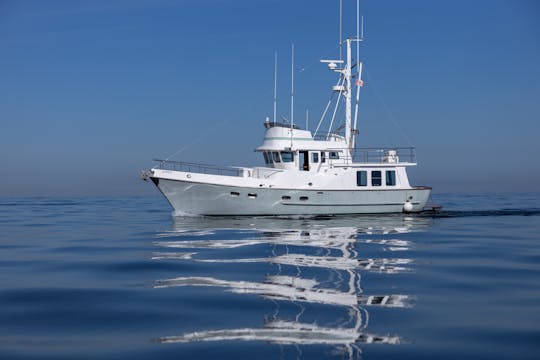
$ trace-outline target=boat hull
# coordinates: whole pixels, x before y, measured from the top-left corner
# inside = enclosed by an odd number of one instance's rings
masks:
[[[340,190],[259,188],[212,184],[152,177],[151,179],[167,199],[173,208],[176,216],[187,215],[313,215],[358,214],[397,213],[404,212],[404,206],[407,201],[413,206],[408,212],[421,212],[428,201],[432,189],[428,187],[415,187],[408,189],[363,190]]]

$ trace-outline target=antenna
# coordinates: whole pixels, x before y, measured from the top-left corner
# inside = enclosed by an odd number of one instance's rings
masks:
[[[340,61],[342,61],[343,55],[343,49],[342,38],[343,40],[342,32],[343,28],[342,19],[342,11],[343,7],[342,4],[342,0],[340,0],[340,12],[339,16],[340,16],[339,24],[340,28],[339,31],[339,37],[340,55]]]
[[[292,59],[291,60],[291,127],[295,126],[294,125],[294,42],[291,46]]]
[[[306,130],[309,130],[308,121],[309,123],[309,109],[306,109]]]
[[[276,124],[276,120],[277,104],[277,67],[278,55],[276,50],[275,55],[275,63],[274,89],[274,113],[273,115],[274,125]]]
[[[359,61],[358,54],[358,40],[360,39],[359,34],[359,12],[360,12],[359,8],[359,4],[360,0],[357,0],[357,7],[356,25],[357,49],[357,62]],[[362,18],[362,23],[363,21],[363,16]]]

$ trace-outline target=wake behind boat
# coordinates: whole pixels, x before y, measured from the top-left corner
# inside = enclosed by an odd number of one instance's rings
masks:
[[[274,119],[266,118],[264,125],[266,130],[262,144],[256,149],[264,159],[264,167],[223,167],[158,159],[158,165],[141,173],[142,178],[153,182],[167,199],[178,215],[307,215],[418,212],[424,210],[432,189],[424,186],[412,186],[408,181],[407,168],[416,165],[414,148],[394,148],[376,149],[356,148],[355,139],[357,135],[358,103],[362,83],[362,62],[352,59],[352,46],[356,44],[356,59],[359,59],[359,45],[362,40],[357,19],[357,35],[342,42],[346,52],[345,58],[338,60],[320,60],[338,75],[338,81],[332,88],[335,105],[328,132],[323,134],[318,131],[330,108],[331,102],[327,106],[315,132],[300,128],[294,124],[293,109],[290,123],[277,123],[274,97]],[[345,106],[345,117],[340,121],[336,117],[338,106]],[[354,115],[352,106],[354,89],[356,93]]]

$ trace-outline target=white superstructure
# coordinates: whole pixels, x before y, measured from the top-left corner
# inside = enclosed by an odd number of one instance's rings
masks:
[[[225,168],[191,163],[168,161],[159,161],[158,165],[142,174],[143,179],[151,179],[171,204],[177,215],[273,215],[418,212],[423,210],[430,195],[431,188],[410,186],[406,170],[409,166],[416,166],[414,148],[367,149],[355,147],[355,138],[357,134],[358,100],[362,83],[362,62],[352,60],[352,44],[356,44],[358,59],[358,46],[362,38],[358,36],[344,40],[346,51],[345,60],[322,60],[330,70],[338,74],[338,81],[332,88],[336,100],[328,132],[320,136],[318,131],[330,108],[330,101],[313,135],[310,131],[298,128],[293,122],[293,109],[291,109],[291,123],[276,123],[275,109],[273,122],[268,117],[264,123],[266,130],[263,142],[256,150],[263,155],[264,167],[233,167]],[[345,116],[342,127],[333,128],[340,122],[336,117],[338,106],[345,106]],[[356,92],[354,114],[352,108],[353,92],[353,81]]]

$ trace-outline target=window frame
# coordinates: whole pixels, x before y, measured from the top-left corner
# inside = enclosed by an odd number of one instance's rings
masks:
[[[375,187],[379,187],[382,186],[382,171],[380,170],[372,170],[370,176],[371,174],[371,186]],[[377,172],[378,174],[378,176],[374,176]],[[375,181],[378,180],[377,182]]]
[[[280,152],[281,158],[281,162],[286,163],[290,163],[294,162],[294,153],[291,151],[282,151]],[[282,156],[285,154],[290,154],[290,158],[289,159],[288,156],[286,161],[286,157]]]
[[[340,151],[329,151],[329,159],[333,160],[337,160],[340,159],[339,152]]]
[[[396,186],[396,171],[394,170],[386,170],[385,181],[386,186]],[[390,174],[390,178],[389,176]],[[389,181],[390,180],[392,181]]]
[[[356,182],[357,180],[357,186],[362,187],[367,187],[368,185],[368,172],[365,170],[361,170],[357,171]]]

